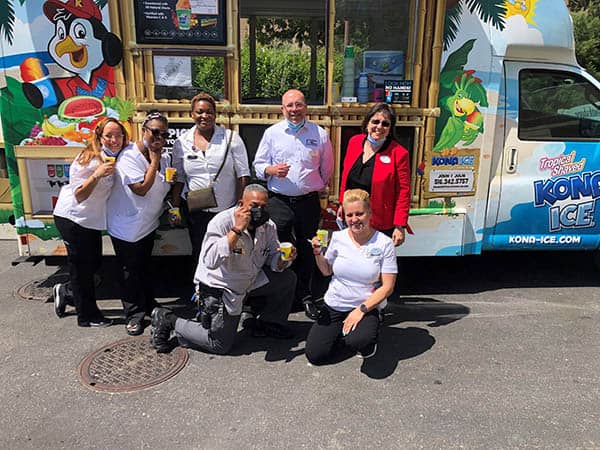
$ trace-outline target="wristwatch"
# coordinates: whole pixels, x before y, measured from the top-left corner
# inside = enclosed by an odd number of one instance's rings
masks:
[[[367,313],[368,311],[368,310],[365,304],[364,303],[360,305],[359,308],[362,313]]]

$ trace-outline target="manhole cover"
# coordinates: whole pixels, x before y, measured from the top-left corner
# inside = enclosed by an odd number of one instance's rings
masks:
[[[176,375],[185,365],[188,359],[188,353],[186,349],[179,347],[166,354],[160,354],[150,345],[149,337],[139,337],[127,338],[111,343],[88,355],[81,363],[79,367],[79,374],[83,384],[95,390],[106,392],[130,392],[148,388],[156,385]]]
[[[52,295],[52,289],[55,284],[60,283],[66,283],[69,279],[69,275],[66,273],[58,273],[42,279],[31,281],[20,287],[16,291],[16,295],[21,298],[26,300],[49,301]]]

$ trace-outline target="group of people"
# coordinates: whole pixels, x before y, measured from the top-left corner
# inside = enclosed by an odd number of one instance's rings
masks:
[[[294,336],[287,324],[288,313],[304,308],[315,321],[307,337],[306,356],[313,365],[329,362],[340,342],[364,357],[375,355],[380,319],[379,311],[393,290],[398,270],[394,247],[403,244],[408,226],[410,179],[408,151],[394,139],[395,113],[387,104],[376,104],[364,118],[361,133],[350,139],[343,163],[338,217],[345,228],[335,232],[326,246],[316,237],[320,219],[320,195],[326,194],[334,166],[332,147],[325,129],[306,119],[307,106],[303,93],[292,88],[282,96],[283,120],[266,129],[257,150],[253,165],[256,176],[267,184],[249,184],[250,173],[246,148],[239,135],[216,124],[216,102],[210,94],[200,93],[191,100],[191,115],[196,125],[176,140],[171,156],[162,150],[169,132],[166,118],[157,112],[148,115],[142,125],[142,141],[130,143],[125,128],[116,120],[107,118],[96,127],[95,137],[74,161],[70,173],[70,183],[62,189],[54,213],[56,224],[66,245],[72,294],[68,296],[64,284],[54,286],[55,311],[62,317],[67,301],[72,298],[80,326],[107,326],[111,323],[97,307],[94,291],[94,274],[101,262],[101,230],[108,230],[121,270],[122,299],[128,334],[143,334],[145,314],[151,316],[151,342],[158,352],[171,351],[173,331],[180,345],[218,354],[230,352],[243,313],[249,315],[241,325],[251,328],[253,335],[286,339]],[[169,192],[171,206],[182,210],[168,219],[176,225],[184,218],[188,227],[195,267],[194,282],[199,313],[195,321],[182,318],[157,303],[153,295],[149,263],[159,218],[165,208],[163,203]],[[319,276],[329,283],[322,302],[312,280]],[[212,201],[199,208],[196,198],[206,198],[207,190]],[[176,168],[176,178],[166,177],[166,168]],[[293,244],[290,252],[281,252],[283,242]]]

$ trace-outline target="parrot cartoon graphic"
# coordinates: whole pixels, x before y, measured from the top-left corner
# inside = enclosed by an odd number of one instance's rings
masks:
[[[449,57],[440,77],[440,105],[442,112],[436,126],[436,141],[433,151],[438,153],[451,150],[461,141],[466,145],[471,144],[483,130],[483,117],[478,107],[488,107],[486,92],[482,85],[481,80],[474,76],[475,70],[464,70],[464,65],[474,42],[472,40],[467,42]]]

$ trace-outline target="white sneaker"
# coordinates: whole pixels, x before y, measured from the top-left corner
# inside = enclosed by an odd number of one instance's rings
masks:
[[[63,284],[59,283],[53,286],[53,301],[55,314],[60,318],[64,317],[65,313],[66,305],[66,299],[65,290]]]

